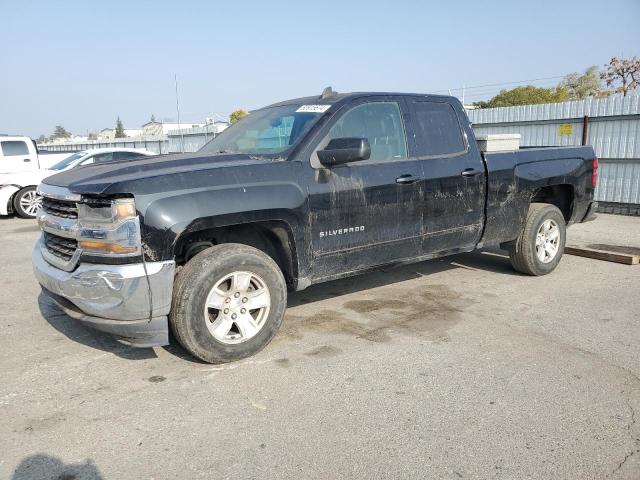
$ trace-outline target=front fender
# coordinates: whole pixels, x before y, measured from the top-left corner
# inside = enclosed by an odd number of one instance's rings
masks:
[[[144,211],[141,217],[143,226],[143,241],[146,253],[154,261],[173,259],[175,245],[181,236],[189,233],[212,228],[270,220],[278,220],[286,222],[290,227],[296,243],[304,241],[304,229],[307,205],[305,192],[294,182],[268,182],[270,183],[249,184],[238,186],[224,186],[179,192],[163,198],[154,199],[144,206]]]

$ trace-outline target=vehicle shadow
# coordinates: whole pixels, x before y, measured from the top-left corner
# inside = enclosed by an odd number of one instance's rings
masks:
[[[299,292],[291,292],[288,297],[287,307],[291,308],[325,300],[333,297],[355,293],[370,289],[393,284],[458,268],[486,271],[506,275],[521,275],[512,269],[507,253],[498,249],[487,249],[418,263],[385,268],[342,279],[317,284]],[[69,317],[53,302],[46,296],[40,293],[38,301],[41,314],[54,328],[72,340],[95,349],[112,353],[124,359],[133,360],[142,360],[158,358],[153,348],[136,348],[121,344],[109,335],[83,326]],[[192,356],[181,347],[172,335],[170,335],[170,344],[161,348],[171,355],[182,360],[200,364],[205,363]]]
[[[95,349],[115,354],[115,355],[128,360],[143,360],[158,357],[152,348],[134,348],[120,343],[111,336],[105,333],[85,327],[66,315],[52,300],[41,292],[38,298],[38,303],[41,315],[51,326],[71,340]]]
[[[26,224],[23,226],[16,228],[15,228],[9,233],[22,233],[39,232],[40,230],[37,224],[38,223],[33,222],[33,224]]]
[[[512,276],[527,276],[513,269],[507,251],[496,248],[488,248],[481,250],[457,255],[447,258],[455,266],[469,269],[486,271],[494,273]]]
[[[479,270],[511,275],[519,275],[511,266],[508,256],[505,251],[497,249],[484,250],[455,255],[401,266],[389,267],[363,274],[313,285],[302,291],[289,293],[287,307],[290,308],[338,296],[350,294],[383,286],[387,286],[413,279],[434,274],[456,268],[463,268],[473,270]]]
[[[31,480],[35,479],[50,480],[101,480],[104,478],[95,464],[89,458],[82,463],[66,464],[61,460],[55,457],[44,454],[35,454],[24,458],[15,469],[11,480]]]
[[[459,268],[471,270],[489,271],[498,274],[513,276],[521,275],[513,269],[506,252],[497,248],[492,248],[412,264],[389,267],[354,276],[313,285],[301,292],[292,292],[288,294],[287,308],[292,308],[341,296],[379,287],[386,286]],[[183,360],[195,363],[204,363],[192,356],[179,345],[175,339],[171,336],[171,345],[163,348],[169,353]]]

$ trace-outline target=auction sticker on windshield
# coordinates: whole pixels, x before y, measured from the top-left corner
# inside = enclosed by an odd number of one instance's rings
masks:
[[[323,113],[330,108],[331,105],[302,105],[295,111],[298,112],[304,112]]]

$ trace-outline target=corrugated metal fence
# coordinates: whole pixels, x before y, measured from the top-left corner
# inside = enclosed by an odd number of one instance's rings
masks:
[[[170,131],[167,136],[168,138],[168,146],[169,152],[196,152],[209,141],[217,135],[209,124],[205,126],[179,130]]]
[[[166,136],[150,136],[141,138],[122,138],[107,140],[100,140],[81,142],[58,143],[38,145],[39,149],[51,152],[72,152],[100,148],[144,148],[155,153],[160,154],[171,153],[168,149],[168,142]]]
[[[617,95],[602,99],[591,99],[553,104],[471,110],[467,112],[476,134],[517,133],[521,134],[521,146],[563,146],[587,144],[593,145],[596,153],[600,160],[599,181],[595,196],[605,211],[640,214],[640,94],[630,94],[625,97]]]
[[[216,136],[214,129],[216,126],[206,126],[187,129],[170,131],[167,135],[155,136],[150,136],[138,138],[122,138],[107,140],[97,140],[78,143],[74,142],[38,145],[40,149],[52,152],[72,152],[90,149],[101,148],[111,148],[115,147],[126,148],[144,148],[158,154],[176,153],[185,152],[194,152],[200,149],[203,145]]]

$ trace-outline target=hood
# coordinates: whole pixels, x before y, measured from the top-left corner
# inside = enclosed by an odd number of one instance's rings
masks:
[[[230,154],[192,153],[184,154],[144,157],[139,159],[114,161],[77,167],[48,177],[44,183],[55,186],[66,187],[73,193],[84,194],[100,194],[137,193],[131,190],[137,184],[144,183],[148,184],[157,178],[163,179],[164,186],[169,177],[188,173],[194,175],[200,172],[207,174],[213,170],[244,165],[261,164],[269,161],[242,154]]]

